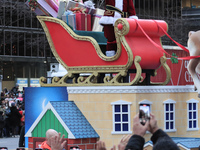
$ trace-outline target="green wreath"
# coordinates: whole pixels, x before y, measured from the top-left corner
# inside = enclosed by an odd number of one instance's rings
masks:
[[[178,63],[178,59],[176,58],[175,57],[179,57],[175,54],[177,53],[172,53],[172,56],[175,56],[170,58],[172,59],[171,60],[172,64],[177,64]]]

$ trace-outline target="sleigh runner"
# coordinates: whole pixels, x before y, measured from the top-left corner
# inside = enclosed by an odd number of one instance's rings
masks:
[[[90,36],[83,36],[77,35],[64,21],[51,17],[37,16],[45,32],[52,51],[55,57],[66,69],[68,73],[61,78],[55,76],[52,80],[52,84],[46,84],[46,78],[42,77],[40,79],[41,86],[113,86],[117,86],[122,85],[127,86],[131,85],[152,84],[166,85],[170,80],[171,76],[171,72],[166,62],[166,58],[163,53],[163,52],[156,48],[143,34],[140,28],[138,28],[138,23],[146,33],[157,44],[161,46],[161,37],[165,34],[158,28],[158,24],[167,31],[167,26],[166,22],[158,20],[154,21],[150,20],[143,20],[141,19],[137,20],[125,18],[118,19],[115,24],[115,32],[117,44],[117,49],[116,54],[112,57],[105,56],[96,40]],[[166,74],[166,78],[164,82],[160,83],[152,83],[150,80],[150,76],[156,76],[156,71],[160,66],[164,67]],[[132,81],[128,81],[129,73],[135,73],[135,77]],[[90,73],[87,77],[80,76],[83,73]],[[142,73],[146,73],[146,78],[142,80]],[[114,77],[110,76],[105,76],[105,74],[116,74]]]

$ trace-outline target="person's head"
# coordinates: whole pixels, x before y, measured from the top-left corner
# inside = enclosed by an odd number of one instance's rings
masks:
[[[180,150],[177,146],[171,139],[164,137],[160,138],[159,139],[153,147],[153,150]]]
[[[1,101],[2,105],[5,105],[5,99],[4,99]]]
[[[3,89],[4,94],[5,93],[9,92],[8,91],[6,87]]]
[[[3,96],[5,95],[3,91],[1,93],[1,97],[5,97]]]
[[[11,102],[11,107],[16,107],[16,103],[14,101],[12,104]]]
[[[59,134],[56,130],[52,129],[48,129],[46,132],[46,137],[47,143],[51,148],[51,140],[50,140],[52,137],[59,136]]]
[[[19,84],[17,82],[15,86],[17,89],[19,86]]]

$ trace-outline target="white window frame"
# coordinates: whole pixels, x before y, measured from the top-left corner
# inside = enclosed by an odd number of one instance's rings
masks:
[[[191,100],[186,101],[187,105],[187,131],[190,131],[199,130],[198,125],[198,105],[199,101],[194,99],[189,99]],[[193,115],[193,112],[196,112],[196,119],[193,119],[193,116],[192,119],[189,119],[189,112],[192,112]],[[193,121],[191,122],[196,121],[196,128],[191,127],[193,128],[189,128],[189,121]],[[192,110],[189,110],[189,104],[192,104],[190,103],[194,104],[195,102],[196,106],[196,110],[193,110],[193,104],[192,106]],[[193,122],[192,125],[193,127]]]
[[[132,134],[131,127],[130,112],[130,105],[133,103],[121,100],[114,102],[111,103],[112,107],[113,121],[113,132],[112,130],[111,134]],[[128,123],[128,128],[130,130],[126,131],[122,131],[122,123],[124,123],[126,122],[124,122],[121,120],[121,122],[116,122],[121,124],[121,131],[115,131],[115,122],[116,124],[115,119],[115,113],[116,115],[115,110],[115,105],[120,105],[121,109],[122,107],[122,105],[128,105],[128,112],[125,113],[121,112],[116,113],[121,115],[124,114],[128,114],[128,122],[127,121],[126,123]]]
[[[175,123],[175,107],[176,101],[172,100],[173,99],[169,99],[163,102],[164,106],[164,131],[167,132],[176,132]],[[175,128],[171,129],[166,129],[166,123],[169,122],[173,122],[173,127]],[[166,112],[166,104],[170,104],[168,105],[173,104],[173,111],[170,111],[170,107],[168,112],[167,110]],[[166,118],[166,115],[167,111],[169,114],[169,119],[167,122]],[[170,120],[170,113],[173,113],[173,120]],[[169,126],[170,128],[170,123]]]

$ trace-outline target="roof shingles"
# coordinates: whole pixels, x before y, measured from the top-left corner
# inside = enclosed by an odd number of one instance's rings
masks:
[[[184,146],[189,149],[194,148],[199,148],[200,144],[200,138],[185,137],[171,137],[173,141],[177,144],[179,144],[183,146]],[[147,143],[149,143],[153,144],[152,141],[148,141]]]
[[[99,136],[91,125],[79,109],[73,101],[69,101],[61,102],[52,101],[50,102],[54,108],[66,125],[73,134],[77,139],[80,138],[98,138]]]

